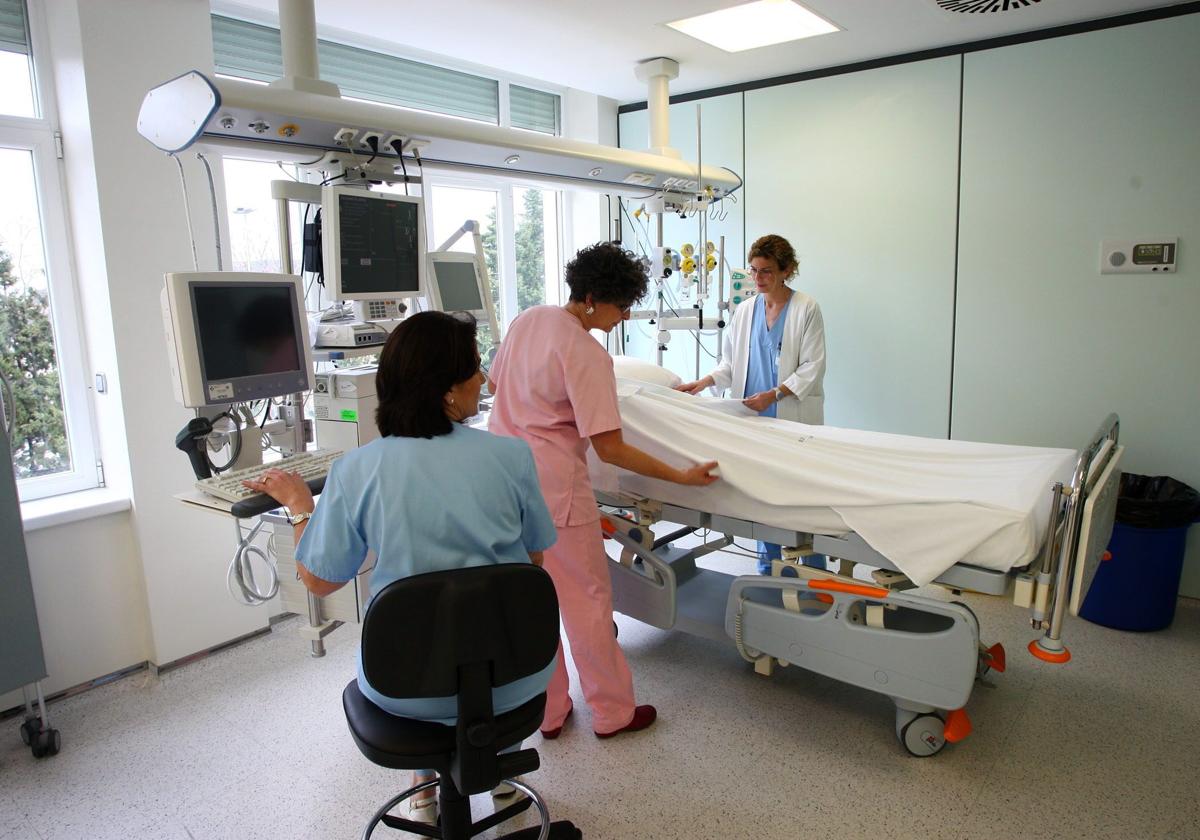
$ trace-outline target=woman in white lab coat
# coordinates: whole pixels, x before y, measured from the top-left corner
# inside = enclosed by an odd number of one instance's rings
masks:
[[[823,423],[825,355],[823,320],[819,306],[811,297],[790,288],[786,283],[795,275],[797,264],[793,248],[782,236],[768,235],[755,240],[749,252],[749,269],[757,288],[757,297],[738,306],[724,337],[723,359],[719,366],[702,379],[677,386],[677,390],[695,394],[708,387],[729,388],[731,395],[762,415],[817,425]]]
[[[765,235],[754,242],[748,254],[750,271],[759,294],[737,308],[724,338],[723,359],[719,366],[704,378],[677,386],[677,390],[695,394],[708,387],[729,388],[731,395],[761,415],[816,425],[823,424],[825,353],[824,331],[821,310],[814,299],[786,285],[795,274],[797,263],[793,247],[780,235]],[[781,555],[777,545],[760,543],[759,571],[770,574],[770,560]],[[824,566],[823,558],[813,558],[812,565]]]

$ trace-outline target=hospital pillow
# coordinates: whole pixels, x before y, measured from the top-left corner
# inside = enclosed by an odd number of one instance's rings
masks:
[[[632,357],[621,355],[613,355],[614,371],[617,378],[630,379],[671,388],[682,383],[682,379],[672,372],[656,364]]]

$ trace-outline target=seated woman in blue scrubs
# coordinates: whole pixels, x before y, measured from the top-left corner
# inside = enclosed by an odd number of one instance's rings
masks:
[[[756,284],[757,296],[736,308],[724,338],[722,363],[702,379],[677,386],[677,390],[695,394],[708,387],[729,388],[733,397],[761,415],[813,425],[823,424],[825,353],[824,326],[820,308],[814,299],[788,285],[795,275],[798,265],[794,249],[784,237],[772,234],[757,238],[748,252],[749,270]],[[780,546],[759,542],[759,572],[767,575],[771,573],[771,560],[781,557]],[[813,554],[804,562],[824,569],[825,557]]]
[[[382,352],[376,382],[379,403],[376,420],[382,437],[337,459],[329,474],[318,506],[300,476],[281,469],[268,470],[259,482],[246,482],[251,489],[268,494],[287,507],[297,543],[297,568],[306,587],[317,596],[327,596],[355,577],[371,548],[378,557],[369,584],[375,594],[397,579],[440,570],[503,563],[541,563],[543,551],[555,542],[556,530],[541,492],[530,447],[518,438],[496,436],[461,424],[476,413],[484,379],[476,346],[476,324],[442,312],[426,312],[410,316],[392,332]],[[456,697],[395,700],[377,693],[365,679],[360,661],[357,680],[363,695],[392,714],[452,725],[456,719]],[[556,664],[552,662],[540,673],[493,689],[496,713],[512,710],[544,691]],[[433,822],[436,800],[431,789],[411,806],[413,818]],[[418,773],[417,780],[432,778],[430,774]]]

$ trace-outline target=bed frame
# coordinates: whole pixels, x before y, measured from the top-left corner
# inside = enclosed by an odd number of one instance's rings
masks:
[[[896,706],[895,733],[901,744],[914,756],[931,756],[970,733],[971,725],[964,708],[977,678],[1006,666],[1002,646],[982,646],[978,621],[967,605],[923,596],[897,568],[856,534],[829,536],[789,530],[637,497],[597,493],[605,533],[621,551],[609,554],[614,610],[661,629],[676,629],[710,639],[730,639],[759,674],[770,675],[776,665],[794,665],[891,697]],[[1044,634],[1029,644],[1030,653],[1047,662],[1064,663],[1071,657],[1061,638],[1066,609],[1076,615],[1111,537],[1120,473],[1119,419],[1112,413],[1079,453],[1071,484],[1050,487],[1051,524],[1039,556],[1023,568],[1003,572],[960,563],[948,569],[933,582],[955,592],[970,591],[1013,598],[1016,605],[1032,610],[1031,625]],[[772,576],[736,576],[696,566],[696,559],[730,545],[736,536],[786,546],[783,561],[774,561]],[[811,553],[842,560],[838,574],[796,562]],[[673,543],[698,531],[716,535],[697,546],[683,549]],[[676,523],[680,528],[657,538],[649,526],[659,522]],[[874,568],[870,582],[853,576],[856,563]]]

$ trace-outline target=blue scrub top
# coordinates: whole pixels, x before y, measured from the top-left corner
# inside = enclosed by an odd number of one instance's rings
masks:
[[[757,295],[753,303],[754,310],[751,328],[744,398],[778,386],[778,361],[781,352],[788,309],[791,302],[790,298],[770,329],[766,327],[765,306],[765,295]],[[776,417],[776,404],[772,404],[759,412],[760,416]]]
[[[529,563],[528,553],[546,550],[556,542],[556,530],[540,490],[532,454],[526,442],[455,424],[450,434],[431,438],[384,437],[345,454],[334,463],[319,502],[296,550],[296,557],[313,575],[333,583],[351,580],[371,548],[378,559],[370,578],[370,592],[377,593],[397,579],[428,572],[502,563]],[[367,683],[359,661],[358,685],[368,699],[393,714],[451,724],[457,712],[455,697],[398,700],[379,694]],[[543,691],[556,664],[552,662],[544,671],[493,690],[495,713],[514,709]]]

